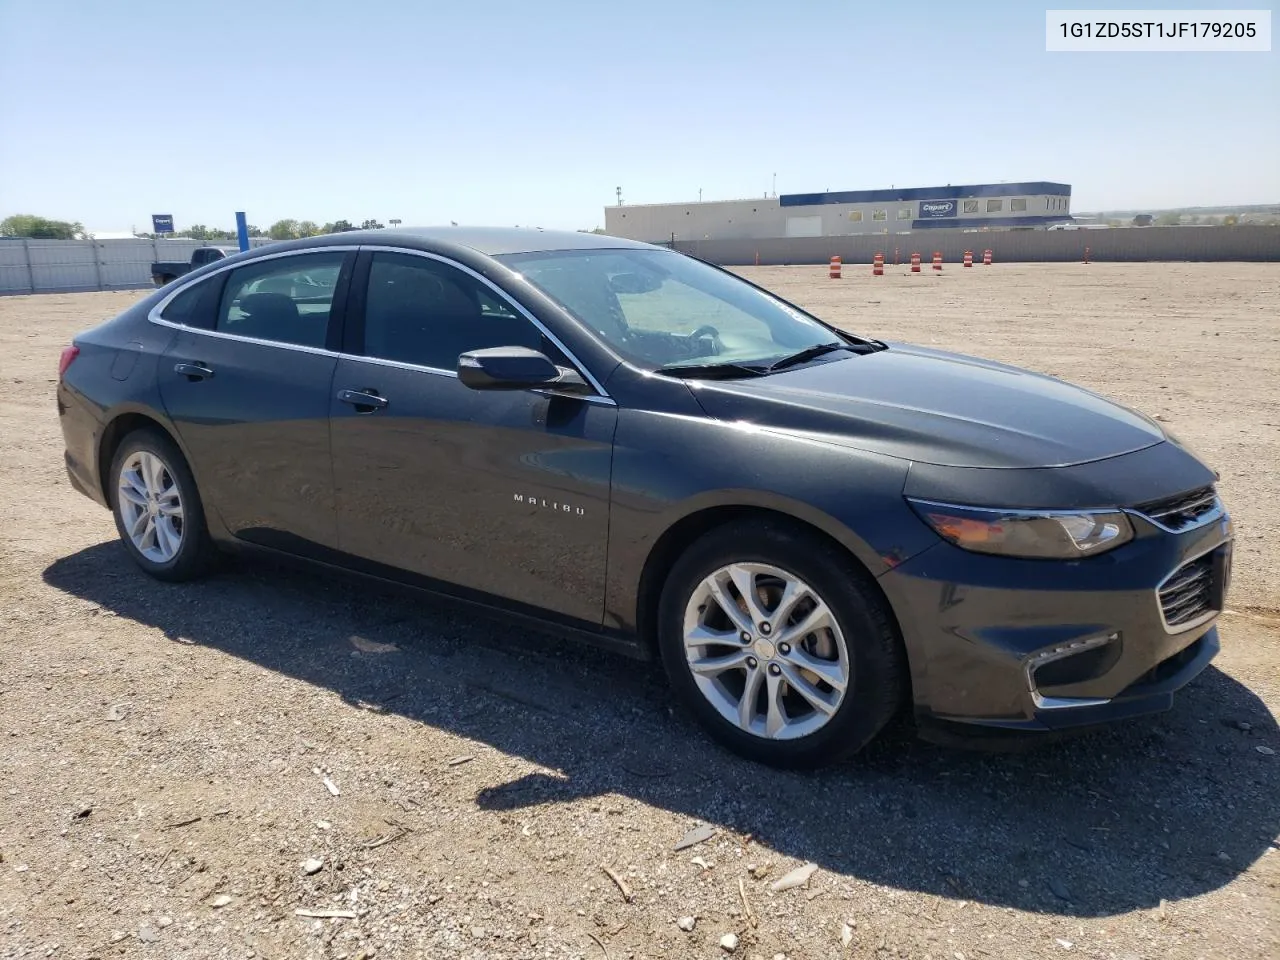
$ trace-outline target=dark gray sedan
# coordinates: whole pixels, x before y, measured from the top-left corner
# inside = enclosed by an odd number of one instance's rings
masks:
[[[784,766],[820,765],[862,748],[905,706],[926,734],[1003,733],[1078,727],[1159,710],[1213,658],[1230,569],[1232,531],[1209,468],[1152,420],[1072,385],[1001,364],[848,334],[728,272],[663,248],[588,234],[450,228],[347,233],[263,247],[192,272],[78,338],[62,354],[58,400],[72,485],[113,511],[124,548],[152,576],[175,581],[198,576],[223,548],[257,548],[376,576],[526,615],[632,654],[659,657],[678,695],[716,738],[751,758]]]

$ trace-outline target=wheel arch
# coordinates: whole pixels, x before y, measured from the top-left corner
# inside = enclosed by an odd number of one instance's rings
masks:
[[[109,476],[111,465],[120,446],[129,435],[141,429],[154,429],[169,439],[178,449],[191,469],[190,459],[176,432],[152,412],[141,408],[128,408],[120,411],[108,420],[98,441],[96,469],[99,483],[107,506],[114,510],[114,486]]]
[[[668,525],[649,550],[640,572],[636,596],[635,622],[637,635],[642,645],[657,657],[657,610],[667,572],[678,557],[700,537],[726,524],[750,518],[770,519],[796,527],[833,545],[864,573],[866,584],[877,594],[901,641],[901,626],[893,607],[877,580],[877,575],[889,566],[865,544],[830,517],[804,515],[815,511],[790,510],[781,505],[743,502],[700,506],[688,511]],[[832,530],[839,530],[844,536],[835,535]]]

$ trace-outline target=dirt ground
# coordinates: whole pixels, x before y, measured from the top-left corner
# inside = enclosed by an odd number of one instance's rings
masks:
[[[913,276],[893,265],[882,279],[855,265],[837,283],[819,266],[742,271],[814,311],[862,333],[953,348],[1057,374],[1160,417],[1216,467],[1239,530],[1235,577],[1219,660],[1162,715],[1028,753],[984,755],[924,745],[899,729],[851,763],[815,774],[782,774],[745,763],[710,745],[673,704],[656,671],[435,601],[244,560],[199,585],[171,586],[148,580],[126,558],[107,513],[68,487],[53,399],[58,351],[76,332],[121,310],[132,292],[0,299],[0,957],[477,958],[1031,958],[1274,958],[1280,954],[1280,600],[1277,514],[1280,454],[1280,264],[1004,265]],[[775,892],[772,883],[806,862],[817,868],[804,885]],[[677,852],[682,837],[702,824],[714,835]]]

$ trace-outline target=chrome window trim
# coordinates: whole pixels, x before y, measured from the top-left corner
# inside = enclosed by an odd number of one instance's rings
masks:
[[[1219,549],[1225,544],[1230,543],[1233,538],[1229,535],[1212,546],[1193,555],[1180,562],[1171,572],[1158,583],[1153,592],[1161,622],[1167,634],[1177,635],[1199,627],[1217,618],[1223,611],[1215,609],[1210,609],[1200,616],[1188,622],[1171,627],[1166,619],[1161,601],[1160,592],[1168,582],[1182,569]]]
[[[358,354],[353,354],[305,345],[261,339],[232,333],[189,326],[164,319],[161,314],[173,300],[184,291],[221,273],[267,260],[333,251],[360,251],[402,253],[424,257],[457,269],[480,281],[531,323],[559,349],[598,394],[592,395],[570,393],[550,387],[532,390],[542,395],[568,397],[586,402],[614,406],[616,402],[562,341],[524,307],[487,279],[472,269],[438,254],[401,247],[359,245],[334,245],[298,250],[282,251],[223,266],[181,284],[159,301],[148,313],[148,320],[157,325],[209,337],[330,357],[341,360],[351,360],[458,379],[456,371]]]
[[[169,321],[162,318],[148,316],[150,321],[158,325],[213,338],[241,342],[250,344],[331,357],[341,357],[345,355],[324,348],[286,342],[269,340],[187,326]]]

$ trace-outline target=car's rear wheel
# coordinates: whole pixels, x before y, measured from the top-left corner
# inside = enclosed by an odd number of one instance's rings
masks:
[[[169,438],[154,430],[144,428],[128,435],[116,450],[111,471],[113,512],[118,532],[127,550],[144,571],[159,579],[177,581],[192,579],[207,572],[217,552],[208,535],[201,502],[193,477],[181,453]]]
[[[836,761],[859,750],[879,732],[898,709],[906,680],[902,646],[887,606],[865,570],[839,547],[797,526],[771,520],[738,522],[716,529],[695,542],[674,565],[663,589],[659,613],[659,641],[665,669],[679,696],[717,740],[750,759],[781,767],[813,767]]]

